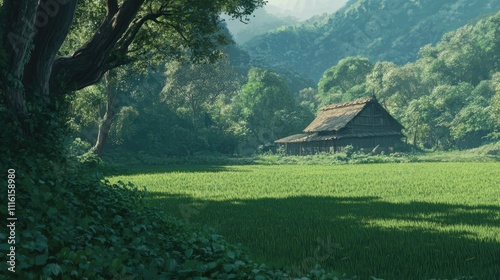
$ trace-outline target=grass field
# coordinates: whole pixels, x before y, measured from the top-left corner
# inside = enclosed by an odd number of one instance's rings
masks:
[[[432,278],[451,279],[461,276],[472,276],[476,279],[500,279],[500,163],[405,163],[401,164],[384,164],[309,166],[291,165],[269,166],[256,165],[242,166],[161,166],[130,169],[128,175],[109,177],[111,183],[119,180],[132,182],[137,186],[146,186],[150,192],[147,201],[190,223],[213,226],[231,242],[243,244],[254,260],[296,271],[309,271],[318,262],[323,268],[360,276],[362,280],[373,276],[385,279],[428,279]]]

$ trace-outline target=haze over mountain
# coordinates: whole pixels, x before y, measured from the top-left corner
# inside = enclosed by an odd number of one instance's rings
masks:
[[[233,36],[236,43],[243,44],[250,40],[254,37],[283,26],[295,25],[302,20],[305,20],[317,15],[328,13],[332,14],[343,6],[348,0],[269,0],[267,5],[260,9],[256,10],[250,18],[250,23],[244,24],[239,21],[226,18],[227,25]]]
[[[269,0],[267,5],[265,7],[268,13],[275,15],[282,16],[292,16],[301,20],[307,19],[316,15],[320,15],[324,13],[332,13],[339,9],[347,3],[347,0],[280,0]]]
[[[228,28],[233,36],[234,41],[238,44],[242,45],[255,37],[266,33],[279,27],[293,25],[298,23],[298,19],[293,17],[284,17],[278,16],[268,13],[266,9],[257,9],[254,13],[250,18],[250,22],[246,24],[236,20],[225,18]]]

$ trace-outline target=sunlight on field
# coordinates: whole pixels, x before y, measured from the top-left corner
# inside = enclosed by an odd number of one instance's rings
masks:
[[[407,163],[398,164],[323,166],[251,166],[197,167],[183,166],[157,167],[146,174],[133,174],[108,178],[113,182],[119,180],[132,182],[138,186],[146,186],[150,192],[148,202],[190,223],[213,226],[231,242],[244,244],[254,259],[266,262],[273,260],[275,265],[286,266],[298,271],[310,270],[317,262],[324,267],[358,275],[363,279],[374,276],[390,279],[407,279],[412,276],[452,278],[465,275],[488,279],[500,278],[500,163]]]

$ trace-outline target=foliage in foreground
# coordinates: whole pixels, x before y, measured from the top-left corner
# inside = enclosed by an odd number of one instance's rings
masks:
[[[102,176],[95,170],[86,171],[70,166],[74,171],[64,176],[49,175],[45,178],[35,180],[22,170],[17,170],[16,183],[18,187],[16,195],[18,218],[19,222],[16,231],[16,265],[14,273],[7,271],[6,262],[2,262],[1,268],[3,272],[7,272],[8,279],[207,279],[292,279],[286,273],[255,263],[248,259],[239,247],[228,244],[224,238],[209,229],[196,230],[169,216],[143,204],[143,198],[147,194],[145,190],[140,190],[133,185],[120,182],[113,184],[102,180]],[[308,279],[341,279],[318,268],[308,274]],[[46,166],[41,160],[34,160],[31,167]],[[9,248],[5,242],[0,248],[7,255]],[[2,216],[7,216],[6,209],[2,207]],[[4,233],[0,233],[1,240],[8,238]]]

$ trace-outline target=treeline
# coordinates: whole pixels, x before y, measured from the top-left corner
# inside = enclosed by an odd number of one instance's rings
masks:
[[[343,58],[349,56],[361,56],[366,57],[373,61],[390,61],[399,65],[417,60],[419,48],[430,43],[434,44],[438,42],[443,34],[456,29],[476,19],[490,14],[500,9],[500,2],[493,0],[443,0],[439,1],[425,0],[410,1],[402,0],[386,0],[380,1],[358,0],[350,0],[344,8],[331,15],[315,17],[301,24],[281,27],[249,41],[243,46],[261,67],[277,67],[288,68],[304,74],[315,80],[319,79],[324,71],[332,65],[336,64]]]
[[[159,68],[141,73],[135,72],[133,67],[116,71],[112,78],[106,79],[96,86],[89,87],[76,93],[71,101],[73,113],[69,121],[73,130],[73,137],[69,143],[70,150],[77,154],[82,154],[91,148],[91,143],[102,141],[100,136],[105,134],[103,146],[94,145],[94,149],[100,154],[103,148],[116,151],[139,152],[168,156],[187,156],[199,153],[248,154],[254,153],[259,147],[264,149],[276,139],[301,130],[314,116],[314,108],[303,102],[304,98],[292,91],[286,78],[272,71],[259,68],[238,67],[234,56],[229,56],[214,63],[202,62],[193,64],[174,60]]]
[[[209,152],[229,154],[252,154],[258,149],[265,150],[275,139],[299,132],[311,121],[321,106],[356,99],[374,94],[385,107],[404,125],[408,143],[423,148],[444,150],[470,148],[499,139],[500,101],[500,48],[498,38],[500,27],[500,12],[476,23],[446,34],[438,44],[425,46],[420,49],[419,60],[400,66],[392,62],[383,61],[374,63],[364,57],[347,57],[324,72],[316,88],[307,86],[306,78],[284,71],[276,72],[266,69],[251,67],[250,59],[245,52],[234,46],[226,50],[226,57],[213,64],[203,60],[196,64],[174,60],[148,71],[137,72],[133,66],[113,72],[101,84],[87,88],[75,95],[71,103],[74,114],[70,119],[75,137],[79,137],[92,144],[103,135],[107,137],[102,144],[113,150],[122,150],[172,156],[183,156]],[[72,150],[86,151],[91,144],[82,145],[83,141],[75,141]]]

